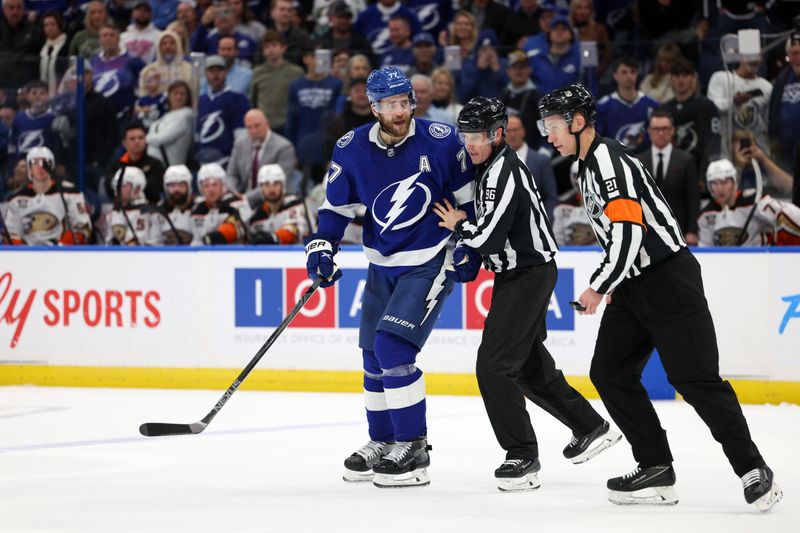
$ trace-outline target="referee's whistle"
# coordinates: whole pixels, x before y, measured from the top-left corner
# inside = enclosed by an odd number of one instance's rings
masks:
[[[575,310],[581,312],[586,311],[586,307],[578,301],[569,301],[570,308],[571,307]]]

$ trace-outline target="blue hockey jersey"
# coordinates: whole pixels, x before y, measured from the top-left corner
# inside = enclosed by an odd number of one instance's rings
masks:
[[[412,119],[410,132],[404,141],[394,146],[386,146],[378,136],[379,124],[366,125],[349,132],[338,140],[331,160],[325,201],[319,210],[318,233],[334,242],[340,240],[349,221],[355,217],[357,209],[362,205],[366,207],[363,226],[363,242],[365,254],[372,264],[385,267],[407,267],[420,265],[432,259],[446,246],[453,232],[439,226],[440,219],[432,210],[434,203],[446,198],[474,218],[474,172],[467,153],[451,126],[422,119]]]
[[[136,97],[134,93],[138,86],[139,74],[145,64],[138,58],[130,56],[126,53],[121,54],[113,58],[108,59],[101,53],[93,56],[90,61],[93,75],[93,89],[111,101],[118,113],[118,118],[122,117],[133,105]]]
[[[371,5],[359,15],[353,26],[353,31],[362,35],[371,43],[375,55],[384,55],[389,48],[393,46],[389,38],[388,22],[394,16],[402,16],[408,19],[410,23],[412,35],[421,31],[421,24],[412,10],[398,2],[392,8],[386,9],[380,4]]]
[[[58,138],[52,127],[55,116],[52,112],[48,111],[35,116],[27,110],[17,114],[13,119],[8,150],[8,154],[24,157],[31,148],[45,146],[57,153]]]
[[[421,25],[422,30],[431,34],[436,38],[442,30],[446,30],[453,17],[454,13],[459,9],[459,2],[456,0],[407,0],[406,5],[414,11]]]
[[[658,107],[659,103],[640,91],[632,102],[627,102],[615,92],[600,99],[597,104],[597,117],[595,127],[600,135],[617,139],[622,144],[636,153],[642,152],[650,147],[650,141],[647,129],[649,118],[653,111]]]
[[[202,94],[199,99],[197,116],[196,151],[198,161],[203,162],[219,161],[228,158],[233,147],[235,129],[244,128],[243,119],[245,114],[250,108],[249,102],[246,97],[232,90],[226,86],[223,90],[217,93]]]

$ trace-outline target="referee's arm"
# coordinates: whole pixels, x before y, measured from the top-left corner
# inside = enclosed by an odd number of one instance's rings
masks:
[[[483,192],[484,196],[483,202],[484,212],[474,224],[468,220],[462,220],[455,225],[455,233],[468,246],[484,256],[501,252],[504,248],[513,221],[516,208],[516,185],[508,165],[504,164],[493,166],[486,177],[486,186]]]
[[[590,278],[590,288],[600,294],[608,294],[623,280],[633,265],[644,242],[646,231],[643,219],[643,213],[635,182],[644,179],[638,168],[604,150],[596,150],[598,168],[594,175],[595,187],[604,202],[603,216],[607,219],[608,227],[604,236],[604,255],[600,265]]]

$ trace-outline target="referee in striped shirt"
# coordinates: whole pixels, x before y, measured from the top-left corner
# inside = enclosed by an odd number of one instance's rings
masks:
[[[476,169],[476,222],[469,221],[465,212],[455,209],[446,200],[433,209],[442,219],[440,225],[454,231],[461,243],[481,254],[486,268],[496,273],[491,305],[485,324],[476,364],[477,379],[486,410],[499,444],[506,450],[506,460],[494,473],[501,491],[531,490],[539,486],[537,475],[539,468],[537,440],[525,407],[525,396],[572,430],[573,438],[562,453],[574,463],[584,462],[622,439],[581,395],[568,384],[543,343],[546,338],[546,314],[557,276],[554,258],[557,246],[536,185],[527,167],[506,144],[504,138],[508,118],[505,106],[499,99],[478,97],[469,101],[459,113],[458,122],[459,134]],[[461,265],[457,248],[454,254],[455,269]]]
[[[605,294],[607,305],[600,324],[590,376],[610,414],[632,446],[638,466],[631,474],[608,480],[609,500],[619,504],[676,504],[674,461],[665,434],[641,381],[642,370],[655,347],[659,353],[670,382],[699,415],[723,449],[736,474],[742,478],[746,503],[755,503],[762,511],[770,508],[782,495],[751,437],[735,393],[730,384],[719,377],[719,356],[712,318],[706,302],[699,264],[687,248],[673,213],[642,163],[615,140],[601,138],[594,131],[595,101],[587,89],[580,85],[570,85],[547,93],[540,101],[540,131],[562,156],[577,156],[580,162],[578,183],[593,228],[604,251],[601,263],[590,277],[589,287],[577,299],[585,314],[595,314]]]

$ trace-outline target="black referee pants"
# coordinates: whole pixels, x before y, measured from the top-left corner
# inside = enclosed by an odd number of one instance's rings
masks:
[[[506,450],[506,459],[538,458],[538,444],[525,404],[526,397],[566,425],[577,435],[586,434],[603,423],[603,419],[580,394],[568,384],[543,343],[546,338],[546,314],[557,277],[557,269],[554,260],[542,265],[519,268],[496,274],[490,309],[485,322],[481,345],[478,351],[476,370],[478,384],[490,422],[500,446]]]
[[[635,459],[642,467],[672,463],[672,457],[664,430],[641,382],[642,371],[654,348],[658,351],[670,383],[696,411],[719,443],[738,477],[765,463],[751,437],[736,395],[730,384],[719,377],[719,357],[714,327],[705,297],[699,263],[687,249],[683,249],[659,265],[634,278],[625,280],[612,292],[612,301],[603,314],[590,373],[591,378],[611,416],[631,445]]]

